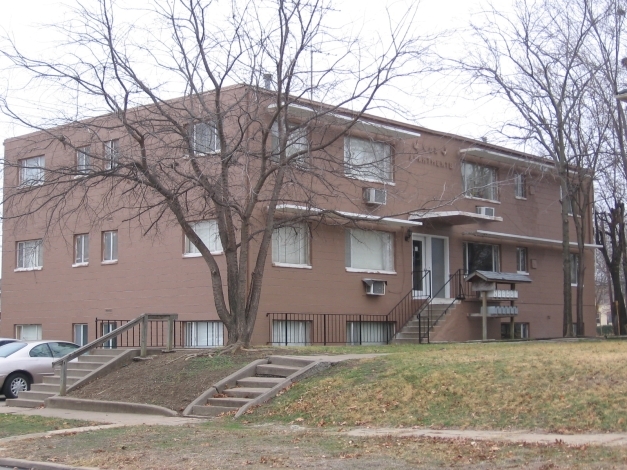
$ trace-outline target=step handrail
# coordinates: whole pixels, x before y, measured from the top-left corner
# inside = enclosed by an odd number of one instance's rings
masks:
[[[414,279],[412,279],[412,287],[408,294],[403,297],[390,311],[386,316],[389,323],[396,323],[397,332],[388,340],[388,344],[392,340],[396,333],[401,331],[414,315],[428,302],[432,295],[427,294],[419,298],[414,297]],[[427,292],[431,291],[431,270],[422,270],[422,275],[420,279],[420,283],[428,286]]]
[[[167,346],[166,351],[172,350],[173,343],[172,340],[173,327],[174,321],[178,318],[178,314],[150,314],[146,313],[141,315],[125,324],[87,344],[77,349],[57,360],[52,362],[53,367],[61,364],[60,379],[60,385],[59,396],[65,396],[67,387],[67,366],[68,362],[94,349],[108,341],[116,337],[140,323],[142,324],[141,333],[141,357],[147,356],[147,327],[149,321],[160,320],[168,320]]]

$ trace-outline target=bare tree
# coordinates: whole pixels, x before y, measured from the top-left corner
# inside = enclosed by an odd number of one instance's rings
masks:
[[[581,201],[580,208],[585,211],[590,202],[578,199],[581,190],[588,191],[592,186],[577,186],[572,171],[578,172],[582,147],[589,146],[584,155],[589,156],[595,141],[580,126],[588,126],[589,122],[580,114],[588,109],[583,103],[594,73],[586,59],[586,54],[591,31],[591,3],[587,0],[565,2],[549,0],[518,0],[515,5],[515,12],[512,17],[493,6],[486,16],[486,24],[473,26],[479,44],[469,54],[462,66],[473,75],[475,81],[489,86],[491,95],[510,103],[517,113],[517,118],[505,123],[501,131],[505,137],[531,147],[533,151],[552,159],[555,165],[555,176],[559,179],[562,193],[561,202],[563,281],[563,336],[573,336],[569,214],[574,206],[573,200]],[[578,270],[583,274],[585,267],[582,259]],[[583,229],[577,228],[576,233],[581,235]]]
[[[161,224],[177,224],[207,262],[217,314],[228,330],[229,346],[249,345],[259,305],[266,261],[274,229],[326,213],[316,210],[329,200],[343,196],[333,178],[345,165],[330,147],[341,144],[343,136],[363,118],[365,112],[388,103],[377,98],[380,91],[400,78],[413,76],[423,68],[431,41],[412,35],[415,7],[398,23],[389,18],[388,29],[370,43],[326,24],[333,7],[324,0],[249,2],[206,2],[202,0],[176,0],[155,3],[133,24],[119,22],[119,10],[111,0],[99,0],[95,7],[80,7],[71,21],[61,27],[68,41],[59,60],[26,58],[12,43],[3,46],[3,54],[19,69],[30,73],[32,82],[42,83],[70,103],[78,102],[77,115],[69,113],[52,122],[33,122],[4,98],[3,112],[42,133],[34,134],[32,147],[55,146],[78,156],[78,161],[46,161],[45,176],[34,184],[5,188],[5,219],[20,222],[44,214],[49,231],[79,216],[96,223],[112,216],[139,222],[144,234],[156,231]],[[195,232],[195,221],[217,220],[217,242],[225,254],[224,266],[216,260],[212,247]],[[295,215],[277,214],[288,205],[307,209]],[[7,171],[25,171],[15,160],[5,161]],[[355,171],[366,172],[370,169],[356,165]]]

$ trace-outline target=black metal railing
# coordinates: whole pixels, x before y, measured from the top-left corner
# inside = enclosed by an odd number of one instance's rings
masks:
[[[221,346],[226,343],[227,333],[222,322],[202,320],[175,320],[173,327],[173,348],[196,348]],[[115,338],[107,341],[101,346],[105,348],[139,348],[141,342],[142,324],[136,324]],[[168,326],[167,321],[157,320],[147,321],[147,347],[152,348],[166,347]],[[123,319],[95,319],[96,337],[98,338],[132,321]]]

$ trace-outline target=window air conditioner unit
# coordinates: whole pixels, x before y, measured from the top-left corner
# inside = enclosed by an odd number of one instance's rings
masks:
[[[369,188],[364,188],[363,193],[364,201],[368,204],[385,205],[387,197],[387,191],[383,189]]]
[[[377,296],[381,295],[385,295],[387,281],[372,279],[362,279],[365,286],[367,295],[373,295]]]
[[[491,207],[483,206],[476,206],[476,213],[482,215],[491,217],[495,217],[495,208]]]

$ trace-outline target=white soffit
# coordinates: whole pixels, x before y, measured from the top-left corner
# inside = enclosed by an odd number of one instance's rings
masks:
[[[526,236],[522,235],[511,234],[481,230],[477,230],[476,232],[467,232],[463,235],[474,235],[480,237],[504,240],[508,240],[516,242],[527,242],[539,244],[543,244],[552,246],[561,245],[562,241],[560,240]],[[593,244],[584,244],[584,248],[601,248],[601,245]],[[578,243],[574,242],[570,242],[570,245],[576,247]]]
[[[462,225],[480,222],[502,222],[504,218],[500,217],[483,215],[478,213],[461,211],[432,211],[434,212],[416,213],[410,214],[409,219],[411,220],[435,222],[450,225]]]
[[[382,135],[393,138],[416,138],[422,135],[418,132],[362,119],[351,126],[351,130],[354,130]],[[319,114],[318,119],[328,124],[335,125],[345,125],[351,122],[352,118],[333,113],[329,113],[323,110],[318,112],[314,108],[293,104],[288,105],[288,115],[303,120],[315,118]],[[267,107],[271,110],[276,108],[276,104],[272,104]]]
[[[460,153],[464,156],[468,156],[486,159],[492,161],[508,164],[515,164],[521,166],[525,166],[540,169],[545,171],[553,168],[552,163],[543,163],[530,159],[515,156],[489,150],[480,148],[468,148],[460,150]]]
[[[348,219],[382,224],[390,226],[412,227],[423,226],[422,222],[386,217],[380,217],[368,214],[353,213],[342,211],[333,211],[327,212],[321,209],[289,204],[280,204],[276,207],[277,212],[305,215],[322,215],[340,220],[342,219],[346,220]]]

